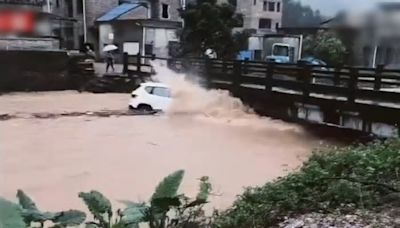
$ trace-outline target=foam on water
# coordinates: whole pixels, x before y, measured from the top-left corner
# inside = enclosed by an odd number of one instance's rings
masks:
[[[170,86],[172,91],[173,102],[167,111],[167,115],[172,116],[189,116],[198,119],[237,126],[246,126],[258,129],[285,130],[300,132],[303,131],[299,126],[268,118],[259,116],[249,107],[243,104],[241,100],[232,96],[229,91],[214,89],[209,90],[202,87],[198,78],[184,74],[177,74],[166,67],[161,63],[157,62],[153,63],[156,73],[154,79]]]

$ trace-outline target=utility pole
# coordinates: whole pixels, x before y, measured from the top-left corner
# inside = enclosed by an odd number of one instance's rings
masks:
[[[51,9],[50,0],[46,0],[47,2],[47,12],[50,13],[51,13]]]
[[[83,8],[82,16],[83,14],[83,27],[84,39],[84,43],[88,42],[87,41],[87,28],[86,13],[86,0],[81,0],[83,5],[82,10]]]

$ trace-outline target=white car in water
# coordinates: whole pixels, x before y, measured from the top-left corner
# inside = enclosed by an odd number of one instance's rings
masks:
[[[170,88],[166,85],[162,83],[154,82],[147,82],[145,83],[141,83],[139,87],[131,93],[131,98],[129,104],[129,109],[135,109],[145,111],[166,111],[172,101],[171,96],[171,92]]]

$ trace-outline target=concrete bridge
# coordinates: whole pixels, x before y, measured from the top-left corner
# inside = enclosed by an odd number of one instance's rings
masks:
[[[325,66],[327,67],[305,65],[285,64],[277,64],[261,62],[200,59],[160,59],[167,62],[168,66],[172,69],[179,72],[193,73],[202,76],[205,80],[207,87],[228,90],[235,96],[240,98],[247,104],[253,107],[258,112],[276,118],[294,121],[305,121],[313,123],[352,129],[385,137],[399,136],[400,110],[400,70],[385,69],[382,65],[376,68],[362,68],[343,66],[339,67]],[[144,64],[149,58],[158,59],[153,56],[140,57],[126,55],[124,59],[124,73],[141,75],[149,73],[149,64]]]

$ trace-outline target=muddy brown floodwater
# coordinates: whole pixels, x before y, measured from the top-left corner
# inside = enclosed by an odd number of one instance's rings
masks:
[[[147,200],[160,180],[169,173],[182,168],[187,171],[180,191],[193,195],[197,194],[198,178],[205,175],[210,176],[216,195],[211,199],[213,207],[224,208],[229,206],[244,187],[261,185],[299,167],[312,150],[320,144],[320,140],[308,136],[300,127],[260,117],[244,111],[241,103],[220,91],[207,91],[197,88],[188,93],[201,93],[188,99],[183,90],[177,96],[177,103],[167,114],[152,116],[124,116],[112,115],[108,117],[82,116],[47,118],[34,118],[33,113],[53,113],[111,110],[126,110],[129,98],[129,94],[101,94],[79,93],[70,91],[34,93],[19,93],[0,96],[0,114],[12,114],[19,117],[0,121],[0,195],[14,200],[17,189],[22,189],[32,196],[43,210],[84,209],[85,207],[77,195],[79,191],[99,190],[115,202],[125,199],[134,200]],[[201,96],[202,106],[196,108],[192,105],[185,113],[184,102],[198,102],[196,96]],[[201,113],[197,111],[208,106],[209,112]]]

